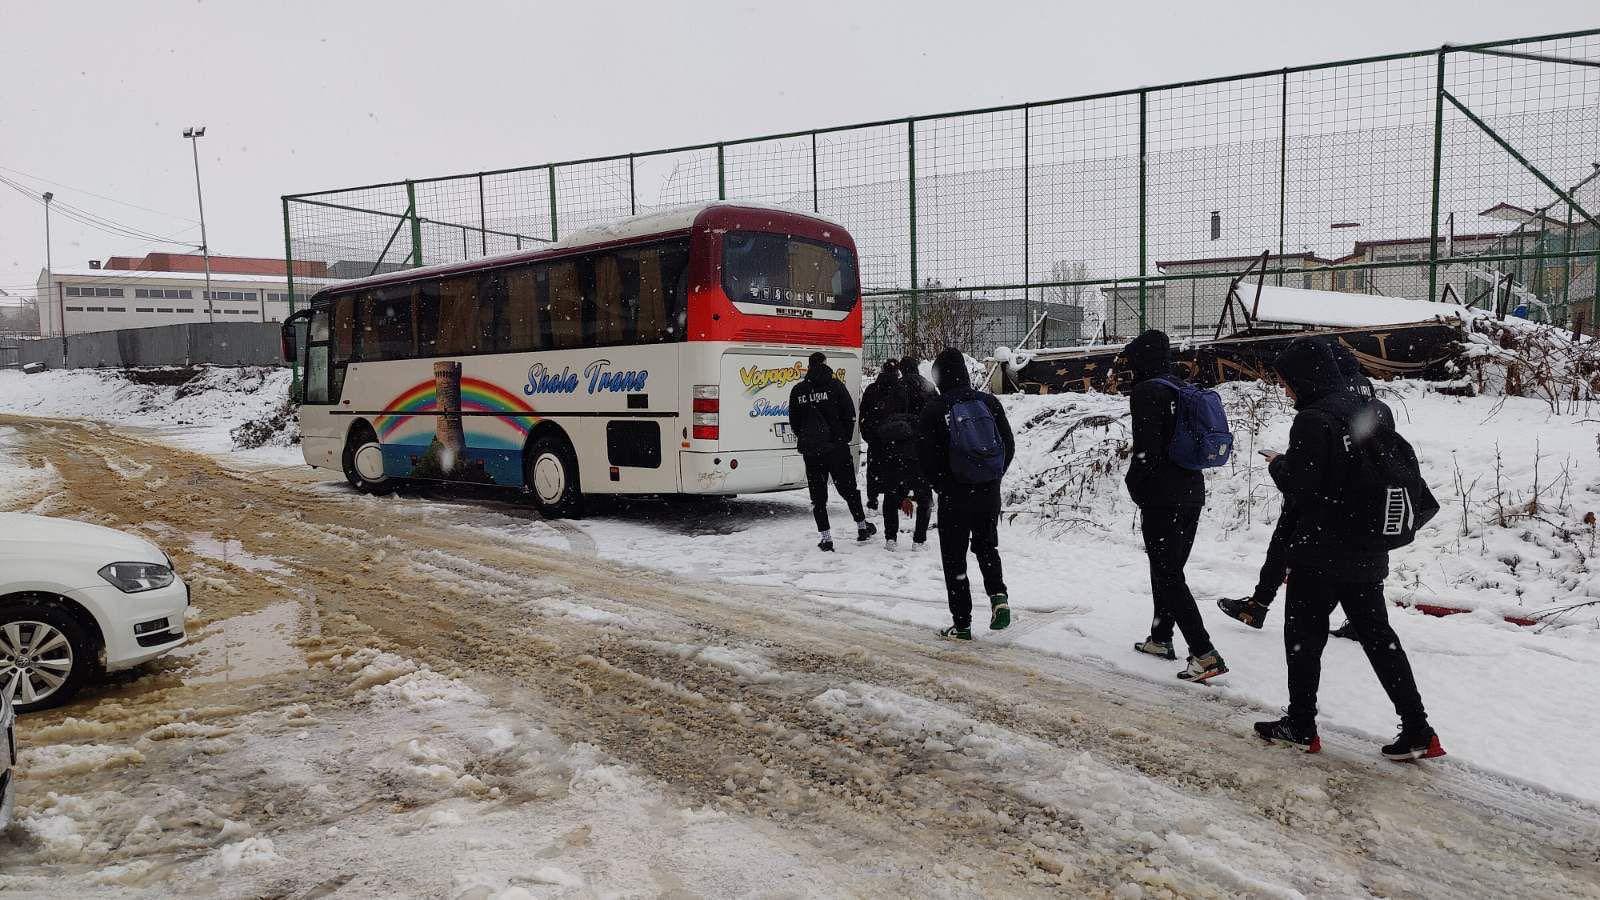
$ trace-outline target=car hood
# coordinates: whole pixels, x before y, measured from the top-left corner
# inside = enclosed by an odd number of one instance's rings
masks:
[[[16,513],[0,513],[0,557],[52,558],[99,559],[104,563],[123,561],[165,563],[167,558],[159,548],[144,539],[108,528],[67,519]]]

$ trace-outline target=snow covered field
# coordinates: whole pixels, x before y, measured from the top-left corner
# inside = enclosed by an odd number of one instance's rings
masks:
[[[1532,853],[1592,855],[1600,796],[1600,724],[1586,713],[1600,678],[1600,613],[1590,604],[1535,630],[1501,620],[1600,599],[1588,513],[1600,507],[1600,459],[1589,414],[1555,416],[1538,400],[1444,397],[1419,384],[1400,385],[1389,398],[1444,509],[1415,545],[1396,555],[1390,598],[1477,610],[1442,619],[1399,608],[1391,613],[1450,756],[1428,766],[1396,767],[1375,758],[1396,721],[1356,644],[1332,641],[1324,658],[1322,759],[1260,749],[1247,727],[1285,702],[1280,609],[1258,633],[1221,617],[1210,600],[1249,592],[1278,504],[1253,448],[1283,446],[1291,413],[1276,390],[1242,384],[1225,389],[1242,450],[1235,468],[1215,471],[1189,578],[1231,673],[1205,689],[1176,684],[1176,666],[1130,652],[1149,620],[1148,582],[1132,508],[1120,486],[1126,400],[1107,396],[1007,397],[1021,452],[1008,481],[1002,544],[1016,624],[953,649],[931,639],[947,618],[936,550],[885,552],[878,541],[818,554],[802,492],[711,503],[597,501],[586,519],[546,523],[512,495],[409,489],[386,499],[354,495],[330,474],[288,469],[298,450],[230,451],[229,430],[272,409],[275,377],[210,372],[193,392],[116,384],[114,374],[0,372],[0,414],[77,417],[82,395],[111,396],[100,417],[138,425],[137,437],[210,453],[233,473],[225,478],[102,431],[0,422],[0,505],[127,524],[163,543],[195,586],[199,616],[186,652],[51,714],[26,718],[20,823],[0,838],[0,887],[20,894],[308,891],[481,897],[626,893],[993,895],[1031,889],[1147,895],[1468,894],[1495,876],[1529,896],[1594,891],[1528,873]],[[1485,808],[1546,829],[1531,847],[1470,829]],[[1019,870],[976,863],[992,830],[1025,860]],[[838,767],[848,788],[837,802],[794,773]],[[925,844],[870,817],[919,821]],[[959,808],[999,819],[940,826]],[[1338,854],[1358,844],[1374,857],[1355,867]],[[876,833],[876,855],[846,845]],[[720,715],[738,728],[704,733]]]

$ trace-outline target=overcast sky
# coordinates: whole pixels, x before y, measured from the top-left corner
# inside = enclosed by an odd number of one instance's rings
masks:
[[[1600,26],[1593,0],[1503,4],[1345,0],[1341,2],[946,2],[600,2],[220,2],[65,3],[0,1],[0,175],[149,234],[198,243],[192,161],[182,127],[204,123],[201,163],[212,252],[282,256],[280,194],[536,163],[914,114],[1040,99],[1440,45]],[[29,295],[45,260],[40,205],[0,184],[0,290]],[[57,217],[52,221],[55,264],[82,267],[90,259],[180,247],[94,231]]]

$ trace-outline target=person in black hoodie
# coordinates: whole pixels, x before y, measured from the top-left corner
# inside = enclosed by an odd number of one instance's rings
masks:
[[[1176,429],[1178,393],[1165,379],[1181,380],[1181,375],[1174,369],[1169,339],[1164,332],[1149,329],[1128,344],[1121,355],[1133,373],[1135,383],[1131,393],[1132,443],[1129,469],[1125,480],[1131,499],[1140,508],[1142,533],[1150,570],[1154,613],[1149,637],[1134,645],[1134,650],[1167,659],[1176,659],[1172,641],[1174,627],[1181,631],[1188,646],[1188,662],[1178,677],[1184,681],[1203,682],[1227,672],[1226,664],[1214,648],[1183,570],[1191,552],[1205,498],[1202,472],[1181,467],[1167,455]]]
[[[937,355],[934,366],[939,397],[923,406],[919,431],[918,452],[923,475],[938,495],[940,549],[952,626],[939,632],[942,637],[954,640],[971,640],[971,590],[967,572],[968,544],[976,557],[991,605],[990,630],[1002,630],[1010,624],[1010,611],[998,547],[998,524],[1001,511],[1000,476],[976,484],[962,479],[952,470],[950,420],[953,406],[979,400],[992,418],[1001,443],[1001,471],[1009,467],[1015,455],[1014,438],[1002,406],[992,394],[974,391],[962,352],[949,347]]]
[[[1396,761],[1445,755],[1428,720],[1407,656],[1388,622],[1382,584],[1389,570],[1386,545],[1370,524],[1350,515],[1347,502],[1363,466],[1363,443],[1374,434],[1395,428],[1392,413],[1385,404],[1350,389],[1350,384],[1325,342],[1305,337],[1292,342],[1273,363],[1297,409],[1286,451],[1269,455],[1269,474],[1286,497],[1292,497],[1298,512],[1287,546],[1288,577],[1285,640],[1290,702],[1282,719],[1255,723],[1262,739],[1294,745],[1312,753],[1321,749],[1315,722],[1321,655],[1327,641],[1329,616],[1335,606],[1343,606],[1373,669],[1402,720],[1399,736],[1381,752]]]
[[[1251,596],[1243,598],[1226,598],[1218,601],[1219,608],[1227,615],[1253,628],[1260,629],[1280,587],[1284,584],[1288,576],[1287,545],[1298,518],[1293,498],[1286,494],[1278,521],[1272,534],[1256,588]],[[1375,389],[1352,352],[1337,340],[1330,340],[1327,345],[1349,390],[1375,399]],[[1332,632],[1333,636],[1356,640],[1357,636],[1348,622]]]
[[[791,391],[789,407],[790,425],[797,438],[797,448],[803,457],[814,518],[819,532],[819,549],[831,553],[834,548],[826,505],[829,478],[845,500],[857,526],[859,541],[865,541],[876,533],[876,527],[866,519],[855,477],[855,463],[850,448],[856,425],[856,410],[847,388],[836,378],[825,354],[817,351],[809,357],[807,374]]]
[[[882,407],[882,422],[876,429],[876,441],[873,448],[884,498],[883,513],[886,550],[893,551],[898,547],[899,520],[902,504],[911,498],[916,502],[912,547],[918,551],[925,546],[931,515],[932,491],[922,473],[919,457],[919,432],[923,410],[931,399],[924,393],[920,376],[908,376],[903,373]]]
[[[901,381],[896,360],[888,360],[883,363],[875,380],[864,389],[860,406],[860,429],[867,453],[866,474],[867,510],[878,509],[878,497],[885,492],[881,476],[880,458],[883,453],[879,446],[878,432],[888,415],[891,406],[897,404]]]
[[[920,372],[920,361],[916,356],[907,354],[899,362],[899,370],[902,381],[907,385],[920,391],[925,399],[934,399],[938,397],[938,391]]]

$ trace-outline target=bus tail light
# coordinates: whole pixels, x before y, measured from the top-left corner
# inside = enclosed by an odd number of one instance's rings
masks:
[[[693,411],[692,428],[692,436],[698,440],[715,440],[719,439],[720,386],[715,384],[705,385],[694,385],[692,407]]]

